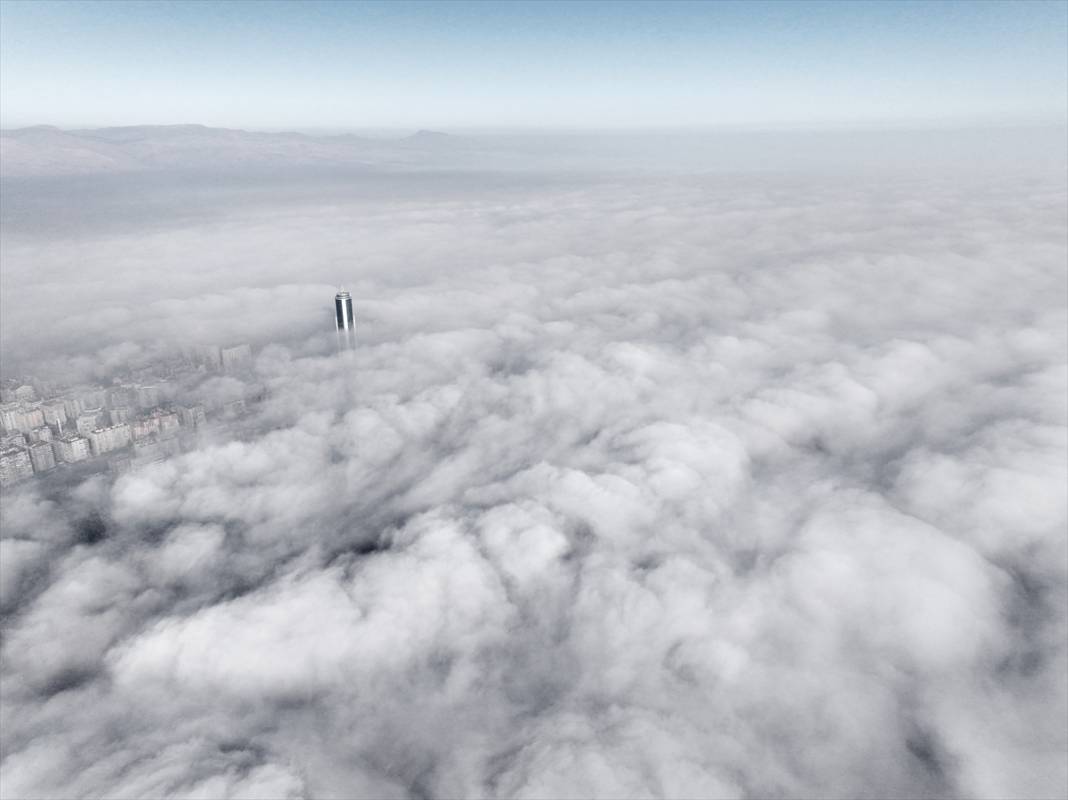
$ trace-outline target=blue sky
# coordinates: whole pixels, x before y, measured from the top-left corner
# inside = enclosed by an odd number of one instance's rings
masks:
[[[253,128],[564,128],[819,127],[887,125],[1062,122],[1068,112],[1068,9],[1067,2],[859,2],[684,3],[576,2],[505,3],[207,2],[39,2],[0,0],[0,121],[4,126],[198,123]]]

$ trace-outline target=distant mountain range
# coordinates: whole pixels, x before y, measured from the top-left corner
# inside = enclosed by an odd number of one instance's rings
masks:
[[[356,135],[315,135],[293,132],[261,132],[187,125],[64,130],[47,126],[0,130],[0,176],[7,178],[181,172],[280,174],[287,170],[477,171],[481,172],[546,170],[571,171],[640,170],[697,172],[837,169],[859,167],[887,170],[954,167],[972,171],[977,165],[1026,164],[1045,172],[1065,169],[1063,126],[899,130],[755,131],[601,132],[518,132],[459,136],[424,129],[406,137],[384,138]]]
[[[64,130],[46,125],[0,131],[0,175],[9,176],[68,175],[156,170],[215,168],[219,169],[287,165],[396,165],[417,164],[435,155],[463,148],[463,138],[425,129],[405,138],[381,139],[351,135],[317,136],[291,132],[258,132],[191,125],[173,125]]]

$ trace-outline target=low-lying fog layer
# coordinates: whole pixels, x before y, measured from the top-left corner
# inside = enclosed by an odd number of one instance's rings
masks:
[[[535,174],[335,175],[237,186],[201,177],[128,183],[86,178],[18,184],[3,241],[3,346],[7,365],[97,380],[176,341],[251,341],[267,399],[255,408],[260,435],[207,446],[114,480],[97,476],[60,495],[31,480],[2,496],[2,792],[5,797],[982,797],[1056,797],[1068,792],[1066,554],[1066,210],[1065,175],[1002,170],[972,177],[940,172],[662,176]],[[343,282],[355,297],[361,346],[349,356],[331,354],[332,294]]]

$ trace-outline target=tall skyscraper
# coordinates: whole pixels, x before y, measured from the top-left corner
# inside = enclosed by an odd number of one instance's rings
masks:
[[[336,324],[339,350],[350,350],[355,348],[354,314],[352,300],[350,293],[341,288],[335,298]]]

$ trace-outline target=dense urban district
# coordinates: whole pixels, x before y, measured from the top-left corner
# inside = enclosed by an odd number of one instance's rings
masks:
[[[127,369],[102,384],[70,386],[31,376],[0,378],[0,486],[7,487],[35,477],[82,474],[87,471],[106,470],[119,475],[194,448],[206,432],[244,417],[248,404],[263,398],[263,388],[251,379],[252,351],[248,343],[229,347],[194,345],[181,348],[149,367]],[[212,379],[226,376],[240,379],[221,387]]]

